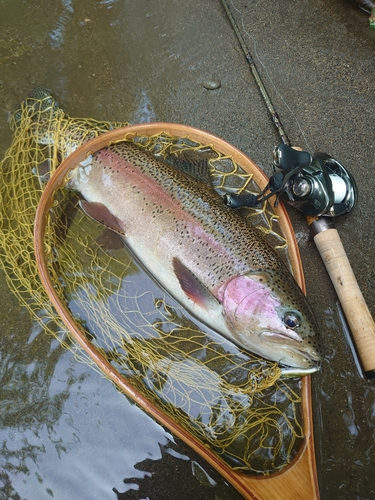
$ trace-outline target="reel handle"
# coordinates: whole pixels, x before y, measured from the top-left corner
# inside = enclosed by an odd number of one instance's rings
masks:
[[[364,299],[346,254],[339,235],[332,222],[325,219],[327,218],[318,218],[310,222],[311,234],[322,258],[334,286],[349,325],[353,340],[365,374],[366,378],[371,379],[375,379],[375,324]]]

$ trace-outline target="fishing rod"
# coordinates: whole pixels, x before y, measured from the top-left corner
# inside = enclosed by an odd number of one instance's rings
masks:
[[[229,8],[226,0],[220,0],[236,35],[256,83],[282,142],[273,152],[273,166],[274,174],[270,177],[268,185],[259,195],[241,195],[227,194],[224,198],[225,203],[232,208],[243,206],[256,206],[275,195],[275,207],[280,201],[284,201],[305,213],[310,230],[310,235],[316,245],[331,279],[348,323],[356,351],[360,360],[364,375],[367,379],[375,379],[375,324],[359,287],[337,230],[334,225],[333,218],[350,212],[356,204],[358,193],[354,178],[343,165],[326,153],[319,152],[311,154],[296,147],[292,148],[290,142],[243,37]]]

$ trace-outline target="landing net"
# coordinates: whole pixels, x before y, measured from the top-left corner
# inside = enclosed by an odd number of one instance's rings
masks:
[[[241,350],[219,335],[206,331],[189,316],[140,269],[118,240],[83,214],[77,207],[77,196],[60,188],[54,195],[54,201],[49,212],[46,242],[49,272],[60,298],[65,302],[87,336],[100,352],[132,386],[217,454],[233,469],[256,474],[266,474],[279,470],[292,461],[303,438],[301,411],[300,380],[281,380],[278,366]],[[53,308],[39,278],[34,255],[33,228],[36,210],[46,183],[63,159],[87,140],[126,124],[70,118],[46,91],[39,89],[34,95],[23,102],[12,118],[13,142],[1,163],[0,192],[2,203],[0,214],[0,261],[11,290],[28,310],[37,324],[73,352],[77,358],[98,370],[97,366],[75,340]],[[233,160],[208,145],[195,142],[186,137],[173,137],[162,131],[150,137],[129,137],[154,154],[174,163],[190,161],[198,154],[207,163],[215,189],[236,192],[256,192],[257,188],[250,175],[237,166]],[[277,218],[267,204],[260,209],[245,211],[244,216],[249,217],[272,241],[274,246],[286,254],[286,241],[281,234]]]

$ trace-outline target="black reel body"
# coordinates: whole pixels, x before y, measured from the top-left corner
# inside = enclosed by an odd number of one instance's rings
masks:
[[[271,177],[265,190],[258,195],[238,195],[226,194],[225,203],[234,208],[242,206],[255,206],[274,195],[276,196],[275,207],[280,199],[288,203],[301,211],[308,216],[338,216],[347,213],[355,206],[358,194],[355,181],[351,174],[336,160],[327,154],[318,152],[311,155],[307,152],[294,149],[285,144],[281,144],[273,151],[273,168],[275,172]]]

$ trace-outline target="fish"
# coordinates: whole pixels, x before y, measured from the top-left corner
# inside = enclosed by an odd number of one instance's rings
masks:
[[[222,199],[209,182],[203,181],[201,173],[194,177],[194,167],[181,169],[152,155],[135,143],[123,141],[108,146],[90,155],[67,174],[66,186],[82,195],[80,206],[86,214],[121,236],[130,252],[159,285],[196,319],[244,349],[281,365],[312,372],[318,370],[321,359],[320,343],[315,317],[305,296],[282,259],[264,238],[259,230],[243,218],[237,211],[226,206]]]

